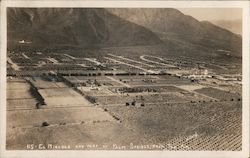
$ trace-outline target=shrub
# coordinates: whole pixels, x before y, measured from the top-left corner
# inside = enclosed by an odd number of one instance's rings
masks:
[[[49,126],[49,122],[48,124],[46,121],[42,123],[42,127]]]

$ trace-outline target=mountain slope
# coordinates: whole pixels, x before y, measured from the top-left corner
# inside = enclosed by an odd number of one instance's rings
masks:
[[[104,9],[76,9],[78,8],[71,9],[67,8],[63,9],[47,8],[31,9],[33,8],[8,8],[7,12],[8,48],[10,49],[27,47],[30,48],[52,48],[75,47],[79,48],[92,47],[115,46],[144,45],[152,45],[161,43],[161,40],[156,35],[146,28],[122,19],[108,12]],[[32,44],[26,44],[20,43],[21,40],[32,42]]]
[[[185,15],[176,9],[166,8],[163,9],[159,8],[155,9],[151,8],[144,9],[133,8],[131,9],[108,9],[108,11],[120,17],[143,26],[157,33],[164,39],[173,40],[177,41],[181,43],[187,43],[210,49],[214,49],[214,51],[220,50],[224,50],[235,56],[241,56],[241,36],[235,34],[227,30],[214,25],[208,22],[201,22],[197,20],[190,16]]]
[[[215,21],[210,21],[214,24],[218,26],[226,29],[234,33],[239,34],[241,35],[242,33],[242,21],[240,20],[213,20]]]

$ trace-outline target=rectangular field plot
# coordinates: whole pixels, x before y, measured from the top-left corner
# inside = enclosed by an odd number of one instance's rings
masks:
[[[110,81],[110,79],[105,76],[75,76],[74,78],[77,80],[87,80],[85,81],[89,80],[93,80],[106,81]]]
[[[113,76],[113,78],[120,80],[120,79],[123,80],[129,80],[127,81],[132,80],[132,81],[135,80],[144,80],[142,79],[147,80],[153,80],[159,78],[157,76],[153,76],[139,75],[135,75],[127,76],[129,75],[125,76],[126,75],[122,76]]]
[[[112,148],[113,144],[127,145],[131,142],[139,143],[141,139],[138,139],[141,135],[130,130],[124,127],[120,124],[116,122],[106,121],[105,122],[106,118],[102,121],[95,120],[91,123],[73,124],[69,124],[58,126],[49,126],[48,128],[44,127],[36,128],[7,128],[7,139],[6,146],[7,150],[19,149],[27,150],[26,148],[27,144],[41,144],[39,143],[45,144],[49,143],[54,144],[58,146],[64,146],[65,144],[71,146],[70,150],[97,150],[99,149],[103,151],[102,144],[108,145],[108,149]],[[91,144],[101,144],[97,147],[94,149]],[[85,147],[83,148],[76,147],[81,145]],[[46,148],[49,150],[53,150],[53,148]],[[88,149],[87,145],[89,146],[91,145]]]
[[[82,81],[93,80],[98,80],[107,81],[111,80],[104,76],[64,76],[65,79],[73,81],[77,81],[78,80]]]
[[[153,103],[162,102],[182,102],[189,101],[184,97],[183,97],[177,93],[174,93],[174,92],[170,94],[155,94],[147,96],[145,96],[145,102],[155,102]]]
[[[173,103],[184,102],[188,101],[186,98],[178,94],[173,92],[174,93],[164,94],[150,94],[142,95],[141,93],[136,95],[120,95],[102,96],[95,96],[97,102],[105,105],[120,104],[125,105],[127,101],[128,102],[130,103],[134,101],[135,101],[139,103],[148,103],[152,104],[163,103],[163,102],[168,103]]]
[[[23,89],[25,90],[8,90],[7,93],[7,99],[32,99],[33,97],[30,92],[31,91],[27,90]]]
[[[57,88],[53,89],[40,89],[39,92],[43,97],[45,99],[45,103],[50,107],[57,106],[57,107],[64,106],[90,106],[91,104],[81,95],[77,93],[77,92],[70,88]]]
[[[81,91],[83,94],[93,96],[100,96],[98,95],[105,96],[110,95],[113,93],[106,87],[77,87],[77,89]]]
[[[174,84],[175,85],[192,84],[190,80],[182,78],[175,77],[173,76],[164,75],[162,76],[123,76],[125,77],[121,76],[115,78],[119,79],[121,82],[125,82],[129,85],[134,86],[141,86],[145,85],[149,86],[154,85]]]
[[[22,81],[16,81],[18,82],[14,81],[10,81],[10,83],[8,80],[7,85],[7,90],[29,90],[30,89],[30,85],[25,81],[24,80]]]
[[[86,106],[91,106],[91,105],[85,98],[80,96],[76,97],[69,97],[65,96],[67,97],[55,97],[45,98],[45,102],[48,106],[48,108],[53,107],[76,107],[81,106],[79,107]]]
[[[186,90],[184,90],[174,86],[151,86],[153,87],[148,87],[152,89],[153,89],[157,92],[161,93],[168,92],[181,92]],[[144,87],[140,87],[142,88],[146,88],[146,86]]]
[[[107,86],[122,86],[122,84],[116,81],[110,79],[110,78],[103,76],[65,76],[63,77],[71,83],[76,84],[83,84],[88,87],[92,84],[92,85]]]
[[[146,86],[142,86],[126,87],[111,87],[108,89],[114,93],[118,93],[118,91],[121,92],[128,93],[132,94],[145,92],[160,93],[178,92],[182,92],[186,90],[184,90],[174,86],[151,86],[149,87],[145,85]]]
[[[40,89],[39,92],[44,98],[49,97],[70,97],[79,96],[79,94],[75,91],[73,89],[67,88],[56,88],[54,89]]]
[[[189,79],[181,78],[180,78],[176,76],[165,75],[161,75],[160,78],[164,80],[165,80],[166,83],[168,83],[172,84],[170,83],[175,84],[192,84],[192,83]]]
[[[222,100],[233,100],[231,99],[236,100],[241,98],[241,96],[240,95],[233,93],[232,93],[225,91],[214,88],[202,88],[200,89],[194,90],[199,93],[204,94],[211,97]]]
[[[36,109],[36,105],[37,101],[34,99],[15,99],[13,100],[7,100],[7,110],[13,110],[28,109]]]
[[[66,85],[62,82],[55,82],[49,81],[39,78],[35,78],[35,80],[31,80],[31,81],[34,85],[36,87],[39,89],[43,89],[56,88],[60,88],[67,87],[67,85]]]
[[[7,104],[6,109],[9,110],[18,110],[31,109],[35,109],[37,101],[36,100],[32,95],[30,91],[30,85],[23,79],[13,78],[10,82],[8,79],[7,86]]]
[[[104,121],[114,121],[114,118],[106,112],[104,112],[101,108],[93,107],[80,107],[76,108],[62,108],[48,109],[30,110],[12,111],[8,111],[7,116],[7,122],[8,122],[7,126],[10,128],[21,127],[26,128],[37,127],[41,127],[43,122],[45,122],[45,121],[51,125],[58,125],[62,123],[70,124],[74,123],[78,123],[79,125],[83,120],[83,122]]]

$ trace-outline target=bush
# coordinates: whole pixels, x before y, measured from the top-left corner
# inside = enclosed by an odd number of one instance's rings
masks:
[[[136,102],[134,100],[131,104],[131,105],[135,106]]]
[[[42,125],[42,127],[49,126],[49,123],[45,122],[43,122]]]

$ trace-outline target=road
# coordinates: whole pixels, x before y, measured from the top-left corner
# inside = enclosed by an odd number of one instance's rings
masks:
[[[102,65],[102,63],[98,61],[94,58],[84,58],[85,60],[95,63],[97,65]]]
[[[14,70],[18,71],[20,69],[18,65],[12,61],[10,57],[8,57],[7,60],[8,63],[12,65],[11,66]]]
[[[31,59],[24,53],[22,53],[22,56],[27,59]]]
[[[59,63],[56,59],[49,57],[46,59],[50,61],[53,63],[58,64]]]
[[[152,70],[145,69],[141,67],[130,64],[120,61],[117,60],[109,57],[104,57],[104,58],[118,63],[132,67],[142,70],[145,72],[152,73]]]
[[[150,67],[155,67],[155,66],[144,63],[134,60],[120,56],[117,56],[112,54],[108,54],[108,55],[118,58],[129,61],[137,63],[143,65]]]
[[[77,58],[67,54],[63,54],[68,57],[70,57],[68,58],[75,60],[73,59],[77,59]]]
[[[141,56],[140,55],[140,59],[141,59],[148,62],[154,63],[160,65],[171,67],[176,67],[176,66],[168,64],[162,63],[156,61],[150,60],[145,58],[146,56],[158,59],[162,61],[164,61],[162,58],[153,56],[145,55]]]

